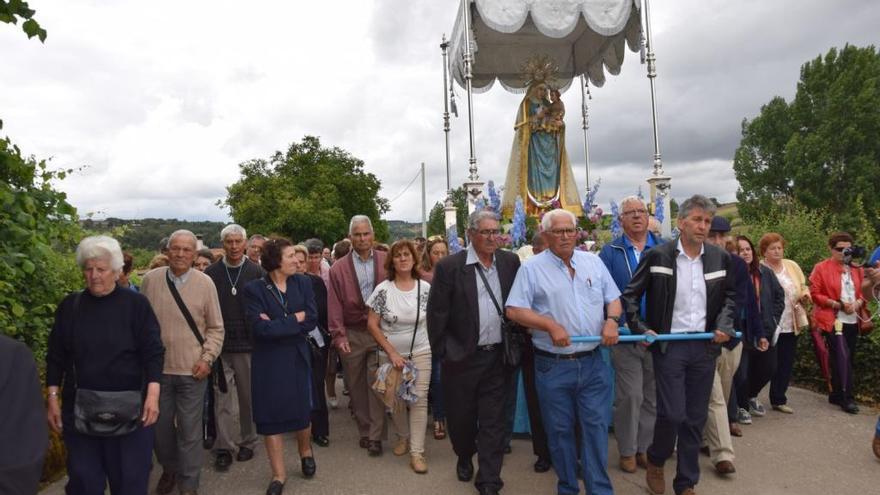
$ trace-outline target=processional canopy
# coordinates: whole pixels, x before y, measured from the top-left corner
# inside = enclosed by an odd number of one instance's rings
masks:
[[[641,19],[638,0],[467,0],[462,3],[470,8],[472,23],[472,44],[475,62],[472,66],[472,86],[474,91],[483,92],[491,88],[497,78],[508,91],[522,93],[528,88],[529,82],[522,72],[524,62],[539,56],[549,57],[557,66],[556,76],[563,91],[578,76],[583,75],[596,87],[602,86],[605,81],[605,70],[614,75],[619,74],[627,44],[632,51],[639,51],[641,40]],[[460,86],[465,87],[465,71],[463,57],[465,50],[465,23],[464,14],[460,6],[452,34],[449,63],[452,76]]]

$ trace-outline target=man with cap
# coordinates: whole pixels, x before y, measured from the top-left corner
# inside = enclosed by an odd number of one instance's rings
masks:
[[[740,339],[733,338],[721,345],[721,353],[716,362],[713,386],[710,398],[708,417],[703,433],[704,453],[708,451],[712,463],[719,475],[729,475],[736,471],[733,463],[734,453],[731,437],[731,418],[728,414],[728,405],[730,401],[733,378],[739,366],[743,347]],[[748,269],[744,260],[738,256],[731,254],[731,266],[735,278],[736,296],[735,300],[736,316],[735,321],[738,325],[742,320],[740,316],[744,314],[749,295],[748,288],[752,286],[749,280]],[[724,250],[730,240],[730,223],[726,218],[716,215],[712,219],[707,242]],[[750,300],[755,300],[753,291]]]

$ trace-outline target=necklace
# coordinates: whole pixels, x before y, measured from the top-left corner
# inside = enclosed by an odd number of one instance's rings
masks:
[[[237,291],[236,286],[238,282],[242,272],[243,271],[244,261],[239,265],[237,275],[234,282],[232,279],[229,271],[229,267],[224,263],[224,267],[229,281],[232,286],[231,290],[231,294],[236,297]]]

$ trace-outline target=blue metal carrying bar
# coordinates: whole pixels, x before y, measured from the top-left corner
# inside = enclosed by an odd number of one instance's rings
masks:
[[[699,340],[710,340],[714,338],[714,332],[708,332],[673,334],[645,335],[633,335],[626,326],[619,329],[620,336],[618,341],[619,343],[638,342],[645,342],[652,343],[656,341],[676,341]],[[570,338],[572,343],[601,343],[602,336],[575,336]],[[736,338],[741,338],[742,332],[735,332]]]

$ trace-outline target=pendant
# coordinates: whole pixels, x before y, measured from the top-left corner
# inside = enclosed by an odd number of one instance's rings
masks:
[[[235,287],[233,286],[231,290],[231,294],[234,296],[238,295],[237,294],[237,291]]]

